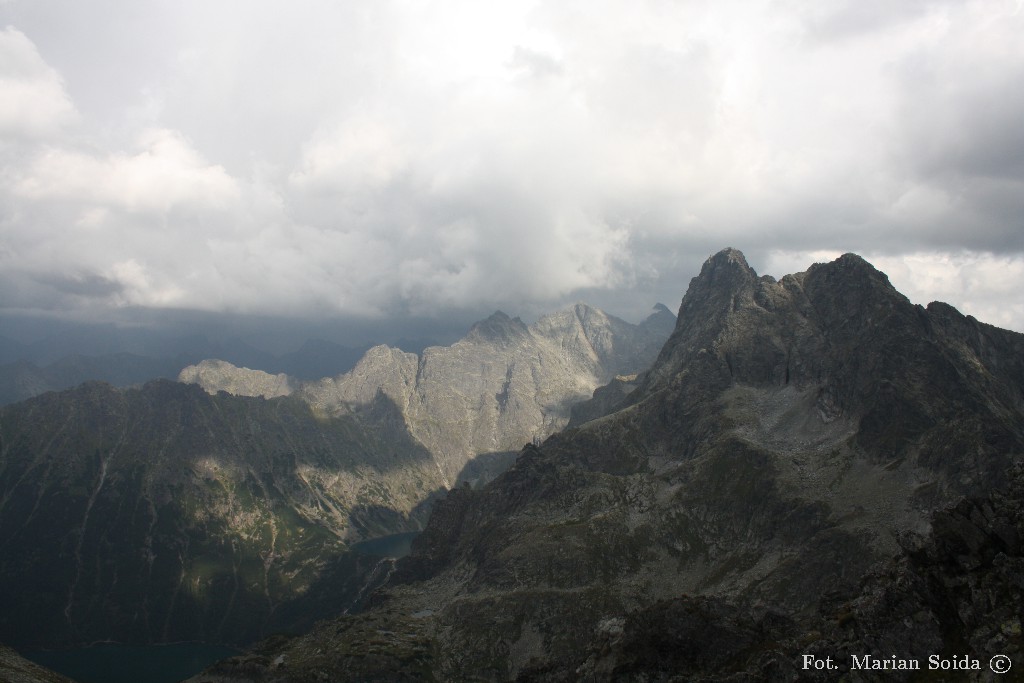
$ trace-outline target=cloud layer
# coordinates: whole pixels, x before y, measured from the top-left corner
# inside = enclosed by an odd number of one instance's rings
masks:
[[[641,311],[658,299],[674,304],[704,257],[726,245],[742,248],[757,269],[777,275],[807,267],[811,256],[855,251],[875,260],[917,302],[941,298],[994,323],[1024,329],[1018,293],[1024,284],[1024,45],[1024,15],[1019,2],[651,2],[306,2],[132,3],[9,0],[0,8],[0,138],[0,308],[96,311],[132,306],[315,316],[429,314],[459,309],[539,306],[582,295]]]

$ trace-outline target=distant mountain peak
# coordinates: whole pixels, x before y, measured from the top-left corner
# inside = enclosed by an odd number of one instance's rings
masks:
[[[578,302],[572,306],[573,312],[582,319],[593,314],[606,315],[603,311],[584,302]]]
[[[529,329],[519,317],[512,318],[503,312],[499,310],[487,318],[474,324],[467,335],[467,339],[479,341],[511,342],[529,335]]]

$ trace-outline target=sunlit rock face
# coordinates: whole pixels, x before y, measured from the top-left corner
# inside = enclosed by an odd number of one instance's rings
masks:
[[[739,251],[728,249],[710,257],[687,290],[674,331],[650,371],[632,381],[636,387],[593,407],[577,426],[523,450],[513,467],[481,490],[456,489],[435,507],[425,531],[367,613],[325,623],[306,636],[268,649],[266,666],[228,661],[207,672],[221,681],[312,680],[320,672],[331,680],[590,680],[670,680],[673,675],[749,680],[796,675],[797,646],[813,633],[849,644],[856,636],[847,614],[860,614],[880,634],[881,656],[905,633],[904,645],[954,646],[965,622],[920,591],[922,628],[885,622],[879,605],[889,589],[913,592],[887,564],[895,554],[917,559],[912,574],[942,576],[1019,560],[1016,526],[991,534],[997,519],[1015,519],[1012,512],[942,513],[932,533],[932,515],[964,495],[985,496],[1006,483],[1008,470],[1024,451],[1024,336],[979,323],[942,304],[915,307],[866,261],[852,254],[778,280],[756,275]],[[957,569],[941,558],[976,551],[980,556]],[[934,550],[908,550],[914,539],[933,539]],[[988,603],[965,616],[980,625]],[[875,576],[876,586],[861,594],[864,575]],[[270,663],[283,655],[286,667],[274,670]],[[992,596],[1013,594],[994,585]]]
[[[222,391],[239,396],[271,398],[290,395],[293,391],[292,382],[286,374],[271,374],[263,371],[237,367],[225,361],[213,359],[207,359],[197,364],[186,367],[179,373],[178,381],[190,384],[198,384],[211,393]]]
[[[648,368],[674,327],[675,317],[661,304],[639,325],[630,324],[582,303],[542,318],[530,326],[499,311],[474,325],[463,339],[448,347],[429,347],[419,355],[384,346],[371,348],[351,371],[340,376],[302,383],[217,361],[209,361],[184,369],[178,380],[202,385],[206,391],[268,397],[294,393],[324,415],[355,414],[382,394],[398,408],[410,433],[433,454],[445,483],[454,484],[468,464],[480,456],[506,466],[524,444],[542,440],[567,425],[572,404],[589,399],[595,390],[617,375],[634,373]],[[487,479],[490,469],[482,462],[469,470]]]

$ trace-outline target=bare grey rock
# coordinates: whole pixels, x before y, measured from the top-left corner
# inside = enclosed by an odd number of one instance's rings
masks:
[[[258,370],[237,367],[225,361],[214,359],[207,359],[195,365],[191,365],[181,370],[178,377],[179,382],[198,385],[211,394],[221,391],[240,396],[271,398],[290,395],[293,391],[289,377],[282,373],[274,375]]]

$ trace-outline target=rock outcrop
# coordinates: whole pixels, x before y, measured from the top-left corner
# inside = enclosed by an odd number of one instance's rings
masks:
[[[273,398],[290,395],[293,390],[289,377],[283,373],[271,374],[263,371],[237,367],[225,361],[213,359],[206,359],[197,364],[188,366],[179,372],[178,381],[183,383],[200,385],[210,393],[221,391],[238,396]]]
[[[513,467],[481,490],[456,489],[435,507],[425,531],[366,613],[323,623],[306,636],[272,647],[264,656],[285,658],[287,668],[252,667],[243,675],[229,659],[193,681],[522,680],[761,680],[796,676],[793,652],[779,642],[812,644],[833,596],[856,596],[868,576],[858,624],[878,620],[877,656],[889,657],[888,647],[954,645],[958,632],[982,653],[982,640],[999,636],[987,620],[1012,593],[1013,534],[1000,514],[965,508],[934,519],[932,515],[965,495],[985,496],[1006,483],[1007,471],[1024,456],[1024,336],[979,323],[944,305],[914,306],[868,263],[853,254],[778,280],[756,275],[739,252],[729,249],[709,258],[682,300],[677,326],[650,371],[605,414],[523,450]],[[923,580],[936,606],[930,616],[907,605],[899,623],[882,624],[888,578],[870,588],[873,574],[905,550],[901,538],[957,539],[927,562],[941,574]],[[955,575],[985,563],[998,568],[981,607],[970,607],[971,581]],[[996,628],[1006,639],[1019,637],[1008,613]],[[951,576],[948,594],[932,585]],[[967,554],[958,570],[948,560]]]
[[[74,683],[74,681],[23,658],[10,648],[0,644],[0,681],[7,683]]]

